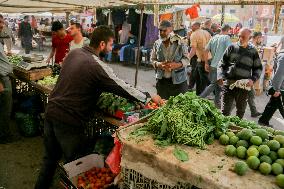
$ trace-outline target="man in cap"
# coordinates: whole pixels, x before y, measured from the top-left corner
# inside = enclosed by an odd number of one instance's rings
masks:
[[[153,65],[156,70],[156,77],[157,81],[156,88],[158,93],[162,98],[167,99],[171,96],[175,96],[181,93],[185,93],[188,89],[187,80],[187,76],[186,67],[189,63],[188,54],[188,50],[186,44],[183,42],[181,37],[173,33],[173,28],[171,22],[167,21],[168,20],[163,20],[160,24],[159,29],[160,33],[160,37],[154,44],[151,56],[151,61]]]

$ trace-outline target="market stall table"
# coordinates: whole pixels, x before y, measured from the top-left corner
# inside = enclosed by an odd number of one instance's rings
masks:
[[[174,145],[167,147],[157,147],[154,143],[154,141],[151,136],[145,136],[138,139],[129,137],[129,134],[136,129],[144,125],[142,124],[138,124],[136,125],[119,129],[117,134],[123,145],[121,167],[124,180],[123,188],[129,188],[133,187],[137,189],[147,188],[151,185],[154,188],[170,188],[168,186],[179,188],[191,188],[190,184],[196,188],[209,189],[278,189],[275,183],[275,176],[264,176],[257,172],[250,169],[247,174],[243,176],[239,176],[232,171],[232,167],[239,159],[229,157],[224,154],[225,147],[220,145],[217,141],[210,145],[208,145],[206,150],[202,150],[197,148],[186,146],[179,146],[189,154],[189,160],[185,162],[178,161],[173,154]]]

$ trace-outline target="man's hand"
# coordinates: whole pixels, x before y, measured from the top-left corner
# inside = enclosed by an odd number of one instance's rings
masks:
[[[207,63],[205,63],[205,67],[204,67],[206,72],[210,72],[210,65]]]
[[[250,79],[248,83],[247,84],[248,87],[252,87],[254,83],[251,79]]]
[[[4,90],[4,87],[2,83],[0,81],[0,92],[1,94]]]
[[[224,84],[224,83],[223,79],[220,79],[217,81],[218,85],[223,86]]]
[[[276,98],[280,96],[281,94],[281,92],[280,91],[276,91],[273,96],[274,97]]]
[[[155,103],[160,105],[164,105],[164,101],[159,95],[155,95],[151,97],[151,100]]]
[[[170,69],[173,70],[181,68],[183,65],[182,63],[171,62],[167,64]]]

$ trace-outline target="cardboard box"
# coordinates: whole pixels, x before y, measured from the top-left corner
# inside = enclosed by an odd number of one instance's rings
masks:
[[[64,187],[70,189],[68,188],[77,189],[77,184],[78,176],[83,173],[95,167],[99,168],[103,168],[104,166],[104,157],[100,155],[96,154],[91,154],[81,158],[66,164],[65,164],[61,167],[65,173],[66,174],[61,174],[61,180]]]
[[[274,52],[274,48],[272,47],[264,47],[263,50],[263,54],[261,58],[263,59],[261,60],[267,61],[269,64],[272,60],[273,62]]]

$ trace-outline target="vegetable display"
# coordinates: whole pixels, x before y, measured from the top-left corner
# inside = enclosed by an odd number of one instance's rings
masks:
[[[54,86],[56,83],[58,79],[58,75],[54,76],[49,76],[43,77],[45,78],[36,82],[40,85],[47,86]]]
[[[23,61],[23,60],[22,56],[16,55],[10,55],[12,56],[8,56],[8,59],[11,64],[16,65],[22,61]]]
[[[214,132],[220,131],[221,133],[226,131],[228,124],[229,120],[224,121],[224,117],[218,109],[209,101],[205,99],[200,98],[193,93],[188,92],[169,99],[166,105],[157,110],[145,126],[149,132],[154,134],[157,140],[166,140],[171,142],[169,143],[185,144],[191,146],[196,146],[204,149],[206,143],[209,144],[213,142],[214,138]]]
[[[284,178],[279,175],[283,175],[284,157],[284,135],[283,131],[278,131],[271,128],[266,129],[262,128],[250,129],[245,128],[235,133],[233,132],[228,132],[220,136],[219,141],[223,145],[227,145],[225,149],[225,153],[227,156],[234,157],[234,156],[247,161],[237,162],[235,165],[234,171],[241,176],[245,175],[248,167],[254,170],[258,170],[261,174],[266,175],[271,174],[277,176],[275,181],[278,186],[283,188]],[[240,141],[244,141],[241,144]],[[230,139],[234,138],[234,140]]]

